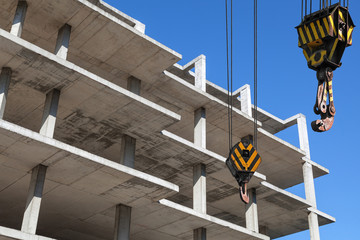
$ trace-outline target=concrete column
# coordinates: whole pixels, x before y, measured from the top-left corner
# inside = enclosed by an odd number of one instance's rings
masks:
[[[196,240],[206,240],[206,228],[197,228],[199,229],[195,229],[193,232],[193,239]]]
[[[299,113],[299,118],[297,118],[298,131],[299,135],[300,149],[305,151],[306,152],[306,156],[309,160],[310,158],[310,150],[308,136],[306,120],[306,118],[304,115],[300,114]]]
[[[71,26],[67,24],[64,25],[59,29],[57,39],[54,53],[59,57],[60,57],[66,60],[68,51],[69,46],[71,29]]]
[[[251,96],[250,85],[247,84],[240,88],[240,99],[241,111],[245,113],[251,117],[252,117],[252,113]]]
[[[36,232],[37,225],[41,202],[47,166],[42,165],[37,165],[32,171],[31,179],[29,188],[27,201],[22,224],[21,231],[23,231],[31,234],[35,234]]]
[[[7,98],[11,76],[12,72],[10,68],[4,67],[3,67],[1,71],[0,78],[0,119],[3,119],[5,109]]]
[[[18,3],[14,18],[10,32],[12,34],[18,37],[21,37],[22,32],[27,9],[27,2],[24,0],[19,0]]]
[[[206,91],[206,59],[205,55],[200,55],[196,62],[195,63],[195,86],[202,90],[202,91]]]
[[[127,135],[124,135],[121,142],[121,149],[120,164],[122,164],[129,167],[134,168],[135,155],[136,143],[136,139],[133,138]]]
[[[60,90],[54,89],[46,95],[46,97],[43,115],[42,119],[42,123],[40,131],[40,134],[47,136],[52,138],[54,134],[56,119],[60,94]]]
[[[249,203],[245,205],[246,209],[246,214],[245,212],[246,220],[246,228],[250,230],[258,233],[259,231],[258,217],[258,213],[256,197],[256,189],[253,188],[248,190],[249,198]]]
[[[193,209],[198,212],[206,214],[206,165],[202,164],[198,164],[193,167]]]
[[[310,233],[310,239],[313,240],[320,240],[319,225],[318,221],[318,217],[316,213],[312,212],[310,212],[308,216],[309,227]]]
[[[141,80],[138,79],[132,76],[128,78],[127,85],[127,89],[133,93],[139,95],[140,95],[141,84]]]
[[[305,161],[302,168],[303,168],[304,185],[305,189],[306,200],[310,202],[310,203],[316,209],[316,200],[314,180],[313,173],[312,165],[308,162]],[[303,115],[301,113],[297,121],[299,135],[300,149],[304,150],[306,154],[305,160],[310,158],[310,151],[307,128],[306,119],[307,118]],[[310,212],[308,216],[308,220],[311,240],[320,240],[319,226],[318,221],[318,217],[316,213]]]
[[[198,108],[194,113],[194,144],[203,148],[206,148],[206,112],[205,108]]]
[[[129,240],[130,233],[131,213],[131,207],[120,204],[116,206],[115,224],[114,239],[115,240]]]

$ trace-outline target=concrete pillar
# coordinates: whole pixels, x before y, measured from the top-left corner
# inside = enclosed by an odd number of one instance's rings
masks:
[[[114,239],[115,240],[129,240],[130,233],[131,215],[131,207],[120,204],[116,206],[115,224]]]
[[[206,112],[205,108],[198,108],[194,113],[194,144],[203,148],[206,148]]]
[[[246,209],[246,214],[245,212],[246,220],[246,228],[250,230],[258,233],[259,232],[258,213],[256,197],[256,189],[253,188],[248,190],[249,199],[249,203],[245,205]]]
[[[206,214],[206,165],[202,164],[198,164],[193,167],[193,209],[198,212]]]
[[[41,202],[47,166],[42,165],[37,165],[32,171],[31,179],[29,188],[27,201],[22,223],[21,231],[26,232],[31,234],[35,234],[36,232],[37,225]]]
[[[132,76],[128,78],[127,85],[127,89],[133,93],[139,95],[140,95],[141,84],[141,80],[138,79]]]
[[[313,172],[312,166],[309,162],[305,161],[303,165],[303,171],[304,183],[306,199],[316,209],[316,199]],[[302,149],[306,154],[305,160],[310,158],[310,151],[307,128],[306,119],[307,118],[303,115],[301,113],[297,121],[299,135],[300,149]],[[316,213],[310,212],[308,216],[308,220],[311,240],[320,240],[319,226],[318,221],[318,217]]]
[[[7,98],[11,76],[12,72],[10,68],[4,67],[3,67],[1,71],[0,78],[0,119],[3,119],[5,109]]]
[[[193,239],[196,240],[206,240],[206,228],[197,228],[199,229],[195,229],[193,232]]]
[[[54,53],[59,57],[60,57],[66,60],[68,51],[69,46],[71,29],[71,26],[67,24],[64,25],[59,29],[57,39]]]
[[[195,86],[203,91],[206,91],[206,59],[205,55],[200,55],[195,63]]]
[[[14,18],[10,32],[12,34],[18,37],[21,37],[22,32],[27,9],[27,2],[24,0],[19,0],[18,3]]]
[[[240,88],[240,101],[241,111],[245,113],[251,117],[252,117],[252,113],[251,96],[250,85],[247,84]]]
[[[46,97],[43,115],[42,119],[42,123],[40,131],[40,134],[47,136],[52,138],[54,134],[56,119],[60,94],[60,90],[54,89],[46,95]]]
[[[121,149],[120,164],[122,164],[129,167],[134,168],[135,155],[136,143],[136,139],[133,138],[127,135],[124,135],[121,142]]]

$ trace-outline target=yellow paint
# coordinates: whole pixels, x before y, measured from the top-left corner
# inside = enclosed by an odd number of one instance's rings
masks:
[[[323,29],[319,20],[316,21],[320,32],[322,38],[326,37],[325,36],[325,34],[323,30]]]
[[[332,86],[332,81],[328,82],[328,85],[331,86]]]
[[[324,60],[324,58],[326,54],[326,50],[320,50],[320,52],[321,56],[319,60],[317,62],[315,59],[316,52],[313,54],[312,55],[309,59],[309,61],[311,65],[311,66],[316,67],[320,65]]]
[[[311,34],[308,28],[304,25],[305,30],[307,34],[309,41],[310,42],[312,42],[313,41],[311,35]]]
[[[336,37],[337,34],[335,30],[335,28],[333,20],[331,15],[330,14],[329,18],[333,31]]]
[[[341,11],[340,10],[339,8],[339,14],[340,18],[344,21],[342,22],[345,22],[345,19]]]
[[[319,39],[319,37],[316,30],[315,26],[313,22],[311,22],[310,25],[312,30],[315,37],[315,40]]]
[[[336,48],[337,44],[339,40],[337,39],[336,38],[330,54],[329,57],[330,60],[332,60],[333,55]]]
[[[301,27],[299,27],[299,31],[302,41],[303,45],[304,44],[306,43],[306,39],[304,35],[303,31]]]
[[[330,102],[333,102],[333,97],[331,95],[330,99]]]
[[[343,39],[341,40],[345,41],[345,38],[341,30],[339,30],[339,36]]]
[[[323,20],[325,27],[327,31],[328,36],[329,34],[329,25],[326,18],[323,18]]]
[[[241,168],[237,162],[233,155],[231,155],[231,157],[233,161],[239,170],[241,170]]]
[[[333,92],[333,90],[331,89],[329,89],[329,94],[332,94]]]
[[[348,31],[347,35],[347,39],[350,39],[350,37],[354,28],[352,25]]]
[[[255,172],[259,165],[261,161],[261,160],[260,156],[258,160],[252,169],[249,171]]]
[[[243,158],[241,156],[237,149],[235,149],[235,152],[239,159],[243,167],[244,165],[245,169],[246,171],[248,167],[248,166],[245,162]]]

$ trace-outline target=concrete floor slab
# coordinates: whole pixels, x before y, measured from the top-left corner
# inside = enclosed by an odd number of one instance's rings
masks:
[[[15,239],[24,240],[30,240],[28,239],[35,240],[54,240],[53,238],[49,238],[33,234],[29,234],[18,230],[9,228],[3,227],[0,226],[0,240],[11,240]]]
[[[103,150],[114,144],[116,140],[121,138],[121,134],[128,133],[136,137],[144,137],[165,128],[180,119],[179,115],[146,99],[128,91],[75,65],[37,47],[0,29],[0,65],[11,67],[14,73],[8,97],[8,103],[4,118],[38,132],[46,92],[54,88],[61,89],[61,93],[57,123],[55,131],[55,138],[78,146],[87,150],[94,149],[94,143]]]
[[[137,21],[123,14],[119,11],[115,12],[105,8],[101,4],[95,5],[88,1],[84,0],[78,0],[74,1],[70,0],[55,1],[28,0],[28,10],[26,16],[26,22],[21,37],[51,52],[54,51],[57,34],[60,27],[66,23],[72,26],[71,40],[68,55],[69,60],[82,67],[89,69],[113,82],[119,81],[118,77],[121,76],[124,80],[131,75],[146,81],[156,81],[156,75],[158,74],[181,59],[181,55],[142,33],[136,28]],[[0,1],[0,12],[2,17],[0,19],[0,27],[7,30],[10,30],[11,20],[15,12],[16,4],[5,0]]]

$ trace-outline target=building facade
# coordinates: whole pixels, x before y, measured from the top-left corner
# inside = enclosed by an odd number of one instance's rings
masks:
[[[334,218],[317,209],[313,178],[328,174],[328,170],[311,160],[305,116],[300,113],[283,121],[258,107],[258,150],[264,160],[249,185],[250,203],[245,206],[239,199],[238,187],[224,163],[228,154],[227,91],[206,80],[206,57],[202,55],[183,66],[176,64],[183,56],[145,35],[145,25],[99,0],[0,0],[0,190],[0,239],[129,240],[225,239],[229,240],[272,239],[310,229],[310,240],[319,240],[319,226],[333,222]],[[252,134],[254,121],[249,84],[230,94],[235,103],[233,111],[233,137],[235,141]],[[293,125],[298,125],[300,149],[273,135]],[[303,183],[305,187],[306,200],[291,193],[285,189]]]

